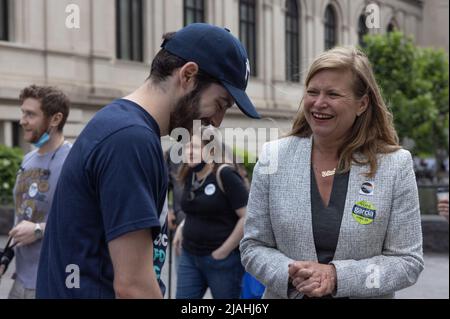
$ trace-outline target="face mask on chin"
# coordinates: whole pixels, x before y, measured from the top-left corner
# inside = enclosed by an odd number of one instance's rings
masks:
[[[38,141],[32,143],[32,145],[36,147],[36,148],[40,148],[50,140],[50,133],[51,127],[48,127],[46,131],[42,134],[38,140]]]
[[[50,134],[49,136],[48,132],[44,132],[46,133],[42,134],[38,141],[34,143],[31,144],[37,148],[40,148],[46,143],[50,140]]]

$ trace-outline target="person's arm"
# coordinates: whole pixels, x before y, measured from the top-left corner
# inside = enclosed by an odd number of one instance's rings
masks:
[[[438,202],[438,209],[439,215],[444,217],[448,222],[449,220],[449,200],[447,199],[443,199]]]
[[[250,273],[273,293],[284,298],[288,298],[297,296],[296,290],[288,287],[289,280],[288,265],[294,261],[281,252],[277,247],[274,232],[271,224],[269,198],[270,187],[269,178],[273,165],[278,159],[277,145],[271,144],[276,142],[265,143],[260,157],[254,169],[247,209],[246,220],[244,226],[244,236],[240,243],[241,259],[246,271]]]
[[[211,254],[216,259],[224,259],[238,246],[240,241],[243,237],[244,231],[244,226],[246,210],[246,206],[236,210],[236,214],[238,215],[239,219],[234,228],[232,232],[222,245]]]
[[[161,291],[157,281],[156,275],[153,269],[153,243],[151,233],[149,229],[145,229],[125,234],[109,242],[108,245],[114,270],[114,290],[117,298],[123,299],[134,298],[145,299],[150,298],[154,299],[162,297]]]
[[[247,208],[248,198],[248,190],[244,180],[236,170],[228,166],[221,166],[216,173],[217,182],[219,187],[226,197],[231,207],[239,218],[236,223],[233,230],[227,238],[222,244],[222,245],[212,252],[212,257],[219,260],[224,259],[235,249],[237,248],[241,239],[243,238],[245,217]]]
[[[175,235],[173,241],[173,246],[175,249],[176,255],[179,256],[181,255],[182,244],[183,238],[183,229],[185,220],[183,220],[179,225],[176,230]]]

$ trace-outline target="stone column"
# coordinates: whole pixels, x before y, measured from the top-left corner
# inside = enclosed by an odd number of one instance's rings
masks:
[[[12,131],[12,123],[9,121],[4,121],[0,127],[2,131],[3,141],[2,142],[3,144],[9,147],[12,147],[13,142]]]

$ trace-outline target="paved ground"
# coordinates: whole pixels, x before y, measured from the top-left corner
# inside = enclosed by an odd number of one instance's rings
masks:
[[[433,254],[425,254],[425,269],[422,273],[417,283],[413,286],[398,292],[396,296],[397,298],[406,299],[449,299],[449,258],[448,254],[441,255]],[[3,278],[0,284],[0,299],[6,298],[12,283],[11,276],[14,270],[14,263],[8,270],[7,274]],[[175,296],[176,278],[175,265],[175,261],[172,262],[172,285],[171,293],[173,299]],[[166,261],[166,265],[163,269],[162,276],[165,283],[168,287],[168,261]],[[0,237],[0,247],[3,248],[6,241],[6,237]],[[211,298],[211,295],[208,290],[204,298]],[[165,297],[168,298],[168,290]]]

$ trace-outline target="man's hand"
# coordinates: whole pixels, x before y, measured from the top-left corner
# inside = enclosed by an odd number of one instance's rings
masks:
[[[447,199],[443,199],[438,202],[438,209],[439,215],[440,215],[446,218],[447,221],[449,221],[449,200]]]
[[[335,267],[332,265],[325,265],[314,262],[306,262],[296,261],[289,266],[289,275],[292,280],[293,286],[300,292],[309,297],[321,297],[332,294],[335,290],[337,278]]]
[[[37,224],[27,221],[22,221],[17,225],[9,232],[9,236],[13,237],[14,243],[18,243],[17,244],[18,247],[28,245],[36,241],[37,239],[34,232],[36,225]]]

